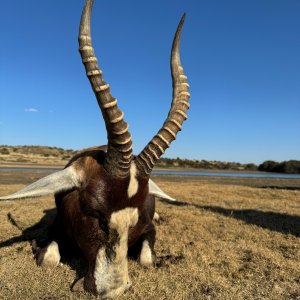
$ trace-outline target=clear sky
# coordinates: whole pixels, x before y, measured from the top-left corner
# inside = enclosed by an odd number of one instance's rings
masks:
[[[181,58],[191,89],[189,117],[165,157],[261,163],[268,159],[279,160],[300,159],[300,0],[197,0],[107,1],[95,0],[92,21],[93,44],[105,79],[111,86],[112,94],[118,99],[133,136],[135,154],[141,150],[161,126],[168,112],[171,101],[171,81],[169,65],[169,55],[174,32],[183,12],[188,13],[182,35]],[[103,120],[80,59],[77,40],[79,21],[84,0],[57,0],[45,1],[31,0],[1,1],[0,26],[1,30],[0,65],[0,144],[17,145],[44,145],[78,149],[107,143]]]

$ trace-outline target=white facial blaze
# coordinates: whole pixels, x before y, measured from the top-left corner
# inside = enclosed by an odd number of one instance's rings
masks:
[[[119,240],[114,246],[115,257],[111,260],[109,260],[106,255],[105,247],[100,248],[97,254],[94,275],[97,292],[106,297],[114,298],[123,293],[130,285],[130,281],[128,275],[127,253],[128,247],[128,231],[130,226],[135,226],[138,220],[138,212],[137,208],[125,208],[125,209],[115,212],[111,215],[109,227],[117,231]]]
[[[152,266],[153,264],[152,252],[150,246],[149,247],[149,243],[146,239],[145,241],[144,239],[140,256],[140,261],[141,265],[148,267]]]
[[[138,182],[136,176],[137,170],[136,166],[134,162],[131,163],[130,172],[130,180],[128,188],[128,197],[130,198],[134,196],[137,193],[138,189]]]

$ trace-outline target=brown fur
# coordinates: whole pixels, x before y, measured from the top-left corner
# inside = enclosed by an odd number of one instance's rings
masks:
[[[146,247],[143,264],[149,266],[154,261],[155,255],[153,250],[155,239],[155,230],[152,222],[154,214],[154,198],[149,193],[148,183],[151,171],[155,163],[176,137],[177,132],[181,129],[183,121],[187,118],[186,112],[189,107],[188,99],[189,97],[187,80],[180,62],[179,48],[181,31],[185,16],[181,19],[174,37],[171,55],[171,68],[173,83],[173,98],[172,105],[167,118],[163,126],[138,156],[134,158],[132,151],[132,139],[122,111],[118,108],[116,99],[111,95],[109,86],[104,80],[93,50],[90,33],[90,16],[94,0],[86,0],[81,19],[79,34],[79,49],[86,72],[96,97],[104,119],[107,131],[108,144],[107,153],[103,147],[95,147],[84,150],[71,159],[66,167],[71,167],[60,173],[58,177],[48,177],[33,184],[16,194],[12,195],[12,199],[33,196],[40,196],[50,192],[56,193],[55,198],[57,210],[57,215],[49,236],[53,242],[48,250],[43,248],[37,258],[43,262],[53,264],[58,263],[60,256],[79,252],[83,254],[88,264],[88,271],[84,279],[80,279],[74,286],[74,290],[81,290],[82,286],[88,291],[106,297],[117,297],[131,284],[128,276],[127,255],[129,249],[132,256],[139,257],[142,247]],[[45,189],[45,183],[50,183],[51,189]],[[59,253],[56,248],[58,243]],[[65,184],[61,185],[62,180]]]
[[[127,192],[130,178],[119,178],[111,176],[102,166],[103,161],[106,154],[103,150],[103,147],[93,147],[83,151],[71,159],[67,166],[73,165],[81,177],[83,184],[81,188],[72,191],[62,192],[55,195],[55,200],[57,208],[57,216],[53,227],[51,231],[50,239],[57,241],[62,256],[68,256],[78,252],[83,254],[88,264],[88,271],[84,281],[84,288],[92,293],[96,293],[95,282],[93,275],[95,270],[95,261],[99,249],[105,247],[106,254],[109,259],[114,255],[113,250],[118,238],[117,233],[109,227],[110,216],[115,212],[128,207],[138,208],[139,216],[137,224],[129,230],[128,242],[129,250],[131,256],[137,258],[141,250],[141,246],[144,240],[147,239],[154,255],[155,230],[152,221],[154,213],[154,197],[148,194],[148,181],[137,174],[138,188],[137,192],[132,198],[128,198]]]

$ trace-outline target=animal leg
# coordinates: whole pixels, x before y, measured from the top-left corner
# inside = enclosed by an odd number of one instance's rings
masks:
[[[156,233],[154,225],[151,223],[146,227],[148,227],[146,232],[142,235],[139,238],[136,242],[129,250],[129,255],[137,259],[142,266],[146,267],[150,267],[154,266],[156,259],[156,257],[154,249],[155,239]]]
[[[160,215],[156,212],[155,212],[153,217],[153,221],[159,222],[161,220]]]
[[[53,268],[57,266],[61,260],[61,256],[60,249],[62,245],[60,241],[67,240],[63,235],[58,217],[56,216],[53,222],[47,229],[47,235],[46,239],[38,241],[32,241],[32,245],[33,253],[35,254],[35,258],[38,266],[49,268]]]
[[[47,268],[51,268],[56,267],[59,263],[61,258],[57,242],[53,241],[45,247],[41,248],[37,247],[35,250],[35,255],[37,263],[39,266]]]
[[[154,266],[155,260],[156,260],[156,256],[152,245],[151,244],[148,239],[145,239],[142,244],[142,247],[141,252],[139,257],[139,261],[141,265],[146,267],[150,267]]]

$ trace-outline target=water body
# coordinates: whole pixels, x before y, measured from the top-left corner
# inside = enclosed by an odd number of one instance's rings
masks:
[[[160,170],[153,170],[152,174],[160,175],[195,176],[200,176],[223,177],[231,177],[266,178],[271,178],[294,179],[300,179],[300,174],[294,174],[272,173],[263,173],[255,172],[251,173],[230,171],[225,172],[219,171],[221,172],[213,171],[194,171]],[[0,167],[0,171],[25,171],[48,172],[54,172],[60,170],[59,168],[37,168],[15,167]]]
[[[260,173],[252,172],[254,173],[241,172],[237,172],[231,171],[225,172],[219,171],[221,172],[213,171],[187,171],[165,170],[155,170],[151,173],[153,174],[162,175],[172,175],[193,176],[202,176],[223,177],[238,177],[259,178],[272,178],[293,179],[300,179],[300,174],[293,174],[273,173]]]

